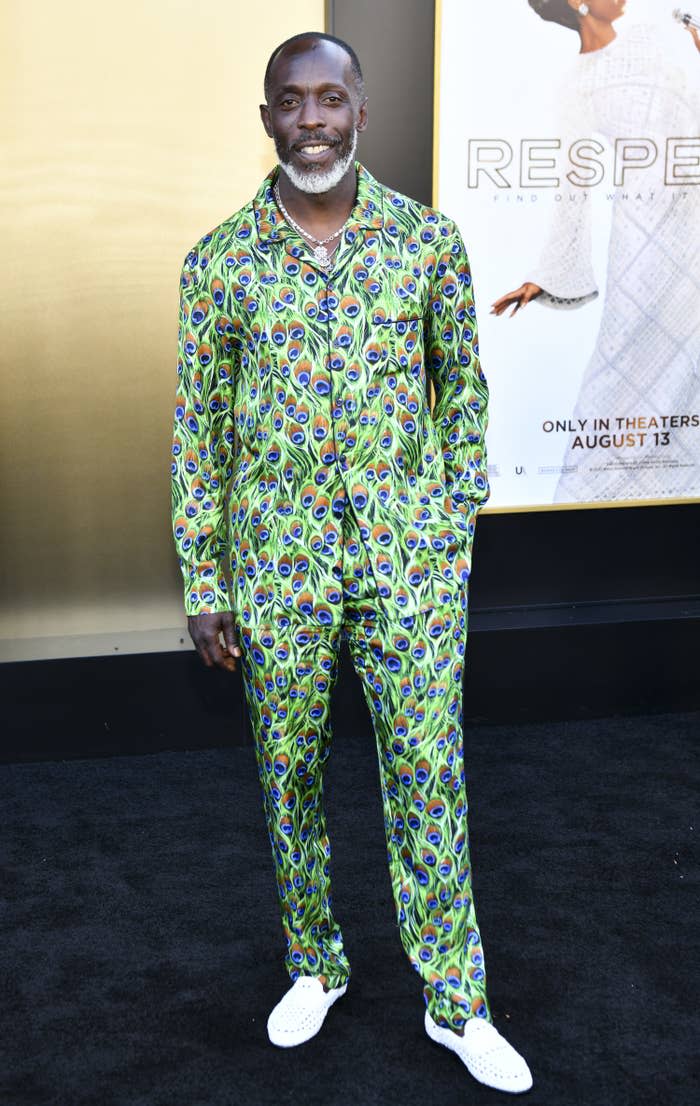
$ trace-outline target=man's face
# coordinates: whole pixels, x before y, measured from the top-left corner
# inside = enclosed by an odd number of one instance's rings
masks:
[[[273,138],[280,163],[293,183],[303,191],[322,192],[334,187],[345,174],[353,162],[357,133],[366,127],[366,104],[360,101],[349,57],[341,47],[323,40],[309,40],[309,46],[302,42],[298,48],[285,51],[274,63],[270,75],[269,103],[261,106],[261,115],[267,134]]]

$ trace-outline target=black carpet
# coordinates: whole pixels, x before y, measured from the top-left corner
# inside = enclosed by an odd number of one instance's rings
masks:
[[[294,1103],[298,1106],[391,1106],[518,1101],[478,1085],[455,1058],[424,1036],[421,984],[403,956],[391,907],[373,740],[365,734],[336,743],[327,772],[327,803],[334,850],[335,905],[354,971],[347,995],[333,1008],[319,1037],[295,1050],[277,1050],[266,1041],[266,1014],[287,987],[271,862],[251,747],[2,766],[0,797],[3,811],[0,1036],[0,1101],[1,1105],[230,1106]],[[689,1106],[697,1100],[697,869],[693,863],[700,714],[473,729],[468,743],[470,821],[475,892],[495,1023],[527,1057],[536,1085],[521,1101],[546,1106]]]

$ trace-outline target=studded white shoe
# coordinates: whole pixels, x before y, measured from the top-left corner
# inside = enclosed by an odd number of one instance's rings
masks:
[[[426,1009],[425,1016],[425,1029],[431,1039],[453,1051],[458,1055],[474,1078],[485,1085],[506,1092],[521,1093],[530,1089],[533,1084],[532,1075],[525,1060],[500,1034],[492,1024],[481,1018],[473,1017],[466,1020],[463,1037],[449,1029],[438,1026]]]
[[[318,1033],[330,1008],[336,1000],[346,993],[347,984],[326,992],[318,977],[300,976],[272,1010],[267,1023],[268,1036],[271,1042],[280,1047],[293,1047],[310,1039]]]

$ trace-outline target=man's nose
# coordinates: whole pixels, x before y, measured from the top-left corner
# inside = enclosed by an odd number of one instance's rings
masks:
[[[307,96],[302,103],[300,112],[297,118],[297,124],[300,128],[309,129],[319,128],[325,126],[325,119],[321,104],[314,96]]]

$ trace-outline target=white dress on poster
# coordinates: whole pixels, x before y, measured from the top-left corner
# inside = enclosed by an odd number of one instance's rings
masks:
[[[596,343],[582,380],[555,497],[558,504],[603,500],[682,498],[698,494],[700,466],[698,415],[700,395],[700,186],[667,181],[667,139],[686,139],[685,166],[677,159],[676,176],[697,175],[699,112],[697,85],[660,45],[658,27],[636,24],[601,49],[579,55],[566,83],[561,130],[563,152],[577,139],[601,135],[613,151],[616,141],[645,140],[627,154],[650,165],[625,170],[624,182],[606,190],[613,193],[604,305]],[[526,277],[545,291],[535,302],[564,310],[585,304],[599,294],[591,260],[595,212],[592,201],[558,204],[539,263]],[[687,149],[687,140],[696,137],[694,151]]]

